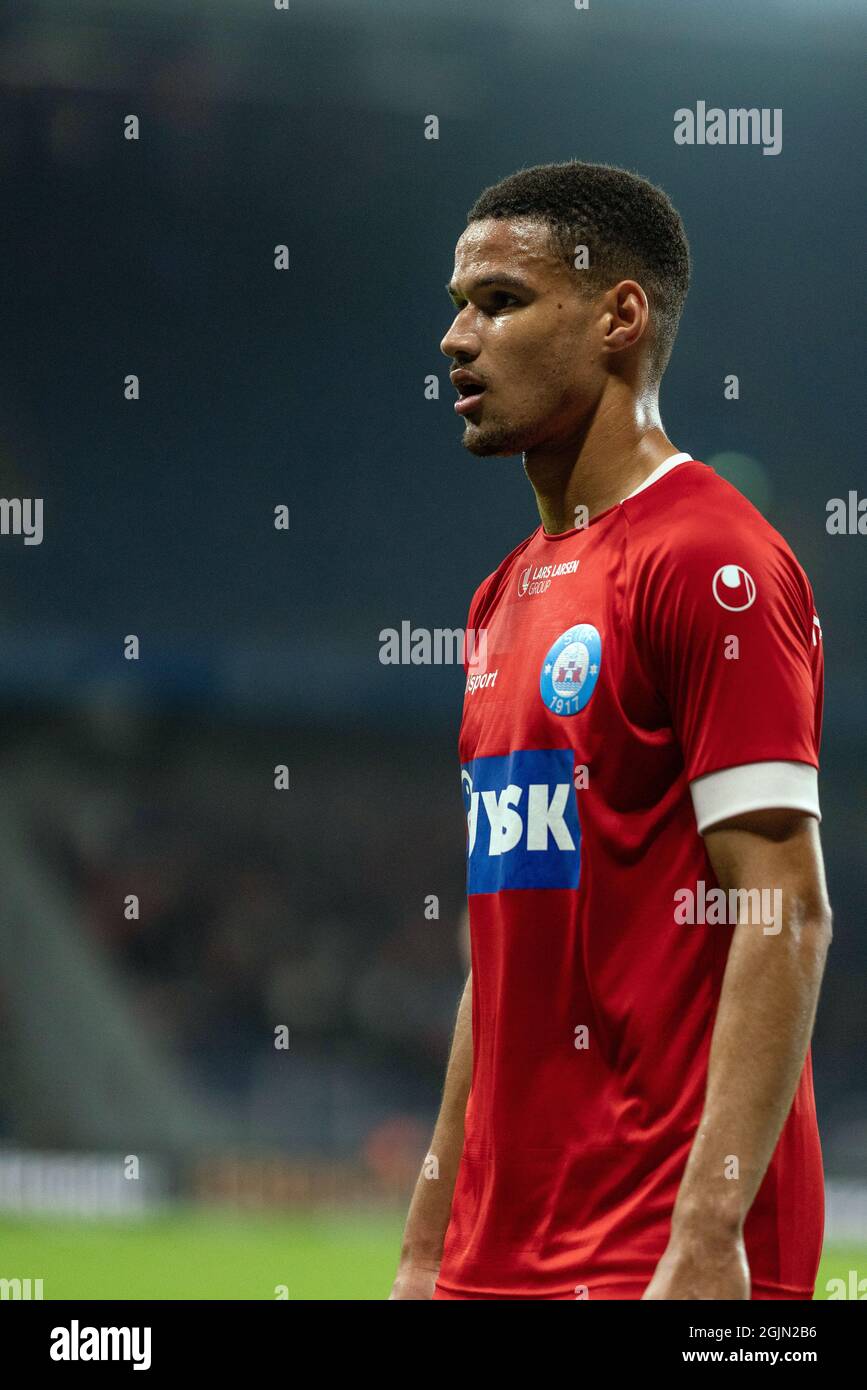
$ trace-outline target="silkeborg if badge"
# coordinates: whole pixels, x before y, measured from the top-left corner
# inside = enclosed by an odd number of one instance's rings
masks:
[[[601,665],[601,640],[598,630],[591,624],[581,623],[573,626],[559,636],[549,650],[543,662],[540,677],[540,694],[548,710],[556,715],[567,716],[574,715],[586,706],[594,690]]]

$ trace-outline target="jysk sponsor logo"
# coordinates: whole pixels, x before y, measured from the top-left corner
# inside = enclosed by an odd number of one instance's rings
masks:
[[[493,893],[505,889],[577,889],[580,875],[580,830],[573,777],[574,753],[568,749],[514,751],[507,755],[477,758],[462,767],[461,776],[467,815],[468,894]]]
[[[540,675],[540,694],[547,708],[556,715],[571,716],[583,709],[591,697],[598,677],[601,661],[601,641],[599,631],[592,624],[582,623],[575,625],[559,636],[545,656]]]
[[[520,572],[518,580],[518,596],[534,595],[546,592],[554,578],[567,574],[576,573],[580,562],[577,558],[556,564],[538,565],[528,565]]]

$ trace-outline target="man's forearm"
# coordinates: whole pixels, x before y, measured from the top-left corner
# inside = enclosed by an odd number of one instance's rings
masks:
[[[442,1101],[429,1152],[418,1179],[410,1205],[403,1241],[401,1261],[436,1266],[440,1261],[464,1139],[464,1118],[471,1080],[473,1059],[472,1023],[472,975],[470,971],[459,1007],[446,1075]]]
[[[672,1229],[695,1227],[705,1233],[716,1228],[723,1237],[740,1231],[765,1174],[792,1103],[809,1044],[830,935],[829,918],[822,908],[795,900],[784,913],[782,932],[765,936],[761,925],[740,923],[733,934],[712,1040],[704,1108],[674,1208]]]

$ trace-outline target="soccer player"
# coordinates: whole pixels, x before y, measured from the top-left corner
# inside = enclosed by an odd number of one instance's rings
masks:
[[[657,399],[689,283],[689,250],[681,220],[662,190],[620,168],[571,162],[525,169],[486,189],[470,211],[448,289],[457,314],[440,347],[452,361],[465,449],[477,456],[521,454],[542,522],[475,591],[467,625],[478,636],[468,670],[459,752],[466,809],[471,956],[433,1142],[411,1202],[392,1299],[811,1299],[823,1236],[823,1174],[808,1046],[831,929],[820,842],[817,779],[823,676],[821,632],[809,583],[786,543],[737,490],[666,438]]]

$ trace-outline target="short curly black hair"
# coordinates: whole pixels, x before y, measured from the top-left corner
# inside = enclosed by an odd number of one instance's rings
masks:
[[[648,361],[652,376],[659,381],[670,358],[690,279],[690,249],[682,221],[665,192],[645,179],[620,167],[572,161],[526,167],[485,189],[467,213],[468,223],[489,218],[531,217],[549,224],[554,252],[574,268],[577,245],[588,246],[589,268],[575,271],[576,281],[595,295],[624,278],[636,279],[647,293],[654,335]]]

